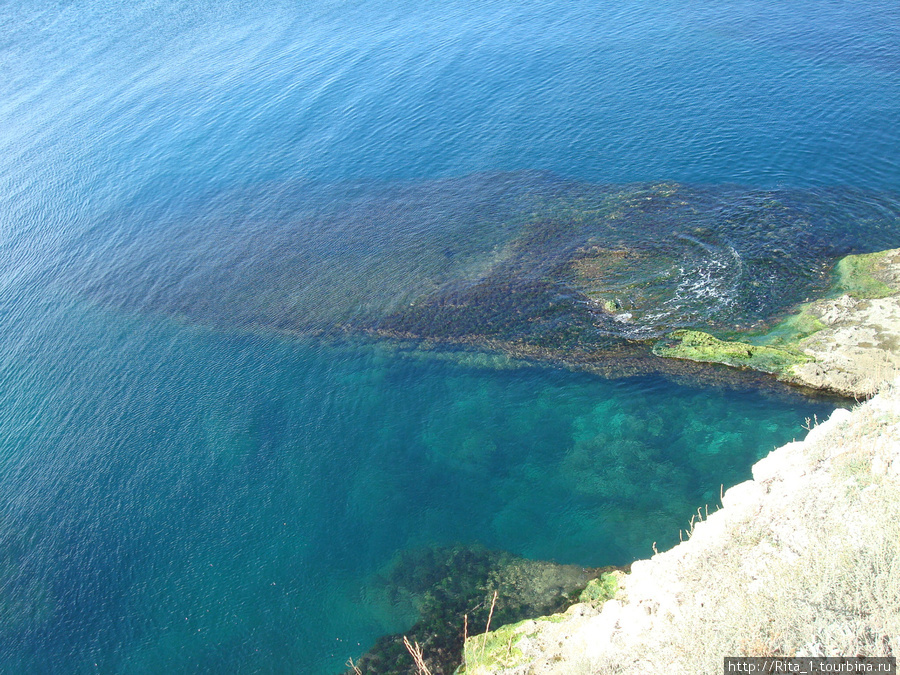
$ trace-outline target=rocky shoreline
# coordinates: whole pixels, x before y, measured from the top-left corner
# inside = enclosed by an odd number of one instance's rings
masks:
[[[726,491],[721,505],[698,511],[687,526],[683,543],[668,551],[634,563],[629,575],[619,575],[614,599],[576,603],[564,613],[502,627],[489,636],[470,637],[466,645],[467,665],[457,672],[469,675],[552,675],[667,672],[667,673],[720,673],[723,655],[794,656],[896,655],[900,649],[900,439],[900,391],[895,384],[852,412],[840,409],[820,425],[810,420],[807,438],[776,449],[753,467],[753,479]]]
[[[837,263],[834,286],[825,298],[800,305],[794,312],[766,332],[742,336],[738,339],[719,339],[703,331],[677,330],[655,345],[653,351],[658,356],[721,364],[771,373],[786,382],[829,391],[848,397],[867,398],[900,376],[900,261],[900,248],[875,253],[847,256]]]
[[[495,619],[518,621],[464,640],[455,625],[445,646],[435,649],[445,629],[425,626],[445,623],[446,601],[425,613],[411,636],[429,647],[432,672],[452,672],[461,657],[465,660],[456,673],[521,675],[624,672],[717,672],[723,654],[775,655],[841,653],[851,645],[855,653],[883,654],[900,648],[900,605],[882,614],[894,627],[860,625],[860,608],[839,609],[829,625],[803,643],[797,641],[805,632],[796,625],[784,630],[759,626],[772,618],[760,608],[755,626],[741,625],[730,643],[697,650],[685,635],[699,626],[719,632],[721,618],[708,614],[723,602],[739,597],[748,605],[766,607],[746,594],[749,588],[765,585],[778,588],[783,567],[807,556],[809,534],[848,511],[862,517],[855,490],[895,491],[900,496],[900,393],[891,389],[852,414],[840,409],[825,423],[814,427],[805,441],[780,448],[753,467],[754,479],[725,492],[720,512],[698,511],[685,530],[686,541],[671,551],[635,563],[631,575],[619,571],[596,578],[565,613],[521,619],[502,610]],[[771,375],[785,383],[847,397],[868,398],[900,376],[900,278],[900,248],[869,254],[847,256],[836,263],[832,287],[823,298],[804,303],[768,329],[717,337],[698,330],[677,330],[652,345],[652,356],[638,343],[605,353],[577,348],[574,353],[517,342],[473,340],[471,346],[526,360],[548,361],[613,377],[651,370],[722,385],[754,382],[761,387]],[[399,635],[385,637],[358,665],[366,672],[404,672],[412,665]],[[796,600],[821,592],[816,580],[800,579],[792,590]],[[716,597],[716,588],[729,585],[715,575],[725,575],[731,585],[730,598]],[[847,642],[827,637],[836,630],[858,636]],[[474,576],[470,605],[484,589]],[[791,623],[791,610],[779,606],[780,618]],[[878,635],[876,642],[858,642],[861,634]],[[680,662],[670,654],[698,654]],[[840,604],[844,597],[832,595],[830,605]],[[379,334],[395,340],[414,336]],[[714,559],[732,560],[730,567]],[[529,615],[522,606],[518,617]],[[849,469],[853,475],[841,482]]]
[[[834,281],[825,298],[805,302],[768,330],[720,337],[696,330],[675,330],[652,347],[656,356],[768,373],[785,382],[863,400],[883,392],[851,413],[840,408],[824,424],[810,424],[807,438],[775,450],[753,467],[753,479],[727,490],[713,513],[699,511],[691,520],[681,545],[633,565],[631,573],[605,579],[616,589],[612,600],[578,602],[564,613],[519,622],[467,641],[467,662],[459,674],[540,675],[571,673],[719,672],[724,655],[778,656],[891,655],[900,651],[900,603],[894,584],[900,581],[900,526],[900,390],[900,348],[900,248],[842,258],[835,267]]]
[[[478,632],[476,628],[519,621],[526,617],[561,611],[580,598],[589,582],[612,568],[592,569],[527,559],[502,551],[492,551],[476,546],[450,547],[432,547],[401,552],[379,579],[386,602],[393,606],[404,604],[414,608],[419,619],[406,632],[382,636],[361,658],[348,661],[349,670],[345,674],[365,673],[369,675],[405,675],[416,670],[405,642],[421,646],[430,675],[452,675],[461,663],[466,634]]]

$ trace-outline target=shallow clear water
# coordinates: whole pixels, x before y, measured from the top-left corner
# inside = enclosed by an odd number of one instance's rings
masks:
[[[683,322],[728,325],[764,319],[827,283],[829,263],[848,252],[898,246],[900,26],[896,3],[594,3],[270,3],[178,3],[158,0],[127,4],[26,2],[0,8],[0,623],[0,672],[337,672],[381,634],[409,627],[410,612],[385,601],[373,581],[401,549],[462,542],[586,566],[622,563],[672,544],[697,508],[717,503],[720,488],[747,478],[752,461],[802,433],[802,420],[834,407],[779,388],[702,387],[653,375],[606,379],[464,347],[378,339],[390,329],[432,338],[446,310],[488,278],[495,299],[503,285],[542,284],[570,303],[592,290],[560,261],[583,247],[628,247],[682,262],[683,278],[648,267],[647,298],[662,302],[633,308],[640,336]],[[609,194],[636,195],[663,181],[687,196],[681,209],[615,208]],[[531,336],[493,298],[474,326],[477,334],[529,340]],[[611,336],[590,319],[579,339]]]

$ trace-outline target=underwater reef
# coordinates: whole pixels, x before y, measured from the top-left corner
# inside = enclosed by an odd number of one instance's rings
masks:
[[[841,277],[852,297],[872,299],[892,286],[876,279],[866,286],[865,255],[900,245],[900,203],[895,196],[841,188],[764,190],[729,186],[695,186],[672,183],[605,185],[568,181],[542,172],[473,175],[414,183],[360,183],[325,186],[274,183],[261,188],[221,192],[157,213],[158,223],[134,222],[118,244],[132,253],[108,259],[101,252],[54,280],[97,303],[142,313],[156,313],[233,330],[266,331],[325,339],[352,336],[398,341],[418,341],[421,349],[486,351],[595,371],[609,377],[656,371],[698,375],[704,370],[683,361],[713,362],[779,374],[809,362],[801,345],[765,337],[784,330],[776,324],[804,303],[833,294]],[[117,212],[109,216],[124,224],[139,217]],[[660,357],[681,358],[680,366]],[[828,386],[806,377],[812,387]]]

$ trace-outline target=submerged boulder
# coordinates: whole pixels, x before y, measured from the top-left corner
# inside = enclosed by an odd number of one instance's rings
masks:
[[[591,579],[597,577],[601,570],[587,570],[577,566],[525,559],[506,552],[488,550],[477,546],[428,548],[402,552],[382,575],[381,583],[387,602],[411,604],[417,611],[419,619],[403,634],[385,635],[354,664],[364,675],[406,675],[417,672],[403,638],[421,647],[426,664],[433,675],[451,675],[462,662],[465,636],[484,633],[487,628],[561,610],[576,601]]]

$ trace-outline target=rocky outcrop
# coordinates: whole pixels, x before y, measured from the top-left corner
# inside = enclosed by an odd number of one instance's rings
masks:
[[[900,295],[877,299],[856,299],[848,294],[835,300],[818,303],[815,310],[825,327],[798,342],[798,348],[811,359],[807,362],[795,364],[786,372],[786,379],[817,388],[827,389],[851,396],[868,397],[884,383],[892,381],[900,375],[900,343],[897,338],[900,334]]]
[[[900,652],[900,390],[891,387],[854,411],[838,410],[825,422],[808,421],[810,431],[805,439],[777,449],[753,466],[753,478],[724,492],[721,508],[701,509],[689,523],[683,544],[633,564],[631,573],[622,577],[614,600],[578,603],[564,613],[503,628],[491,636],[470,638],[466,652],[470,657],[467,675],[502,673],[506,675],[638,673],[719,673],[726,655],[891,655]]]
[[[517,621],[524,617],[557,611],[571,604],[600,570],[587,570],[578,566],[526,559],[501,551],[492,551],[476,546],[430,547],[400,552],[384,572],[373,580],[371,594],[379,597],[395,611],[404,607],[419,618],[405,633],[382,636],[345,674],[360,672],[370,675],[406,675],[414,670],[414,663],[404,641],[421,646],[424,653],[423,660],[432,675],[446,675],[455,671],[461,660],[464,638],[470,622],[472,626],[498,625]]]
[[[900,273],[900,248],[876,253],[848,256],[838,262],[832,295],[838,296],[803,304],[793,314],[766,333],[739,340],[721,340],[700,331],[677,331],[654,347],[654,353],[661,356],[754,369],[775,374],[782,380],[819,389],[825,389],[850,397],[865,398],[871,396],[885,383],[892,382],[900,375]]]

